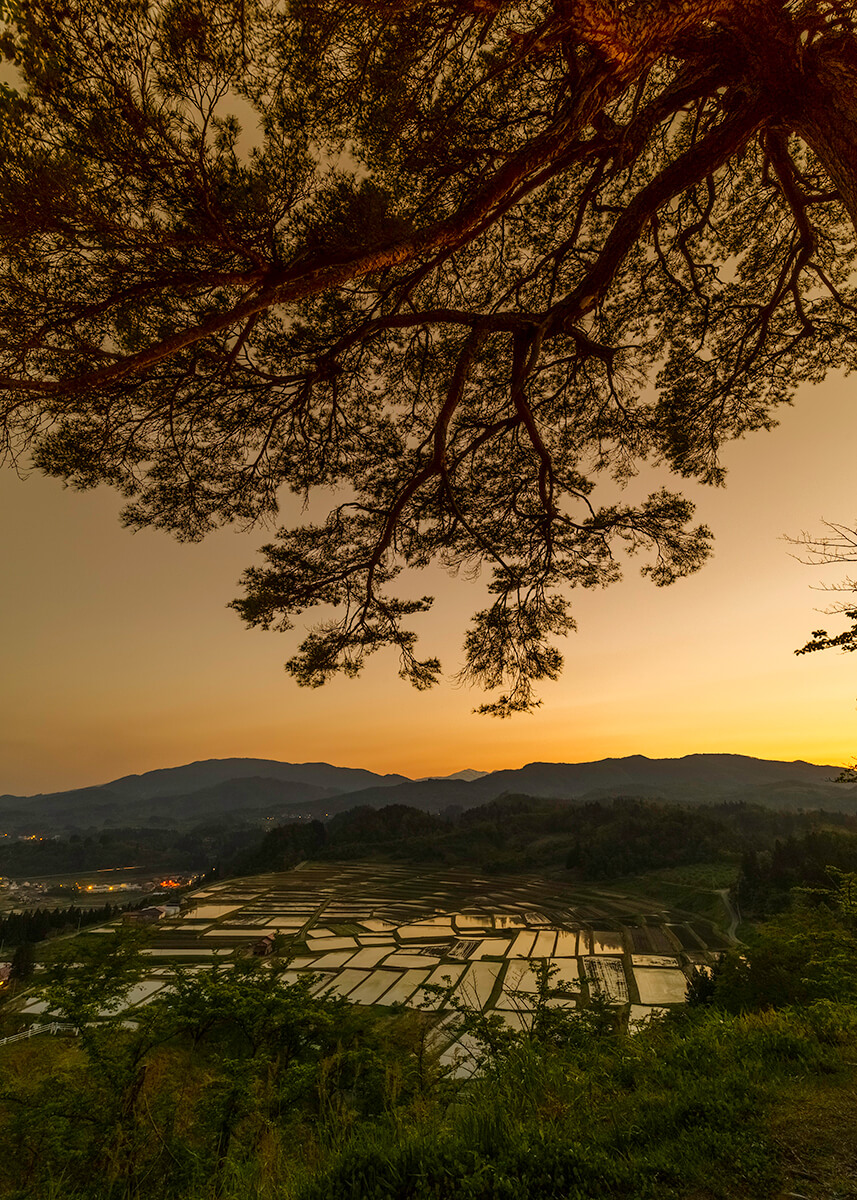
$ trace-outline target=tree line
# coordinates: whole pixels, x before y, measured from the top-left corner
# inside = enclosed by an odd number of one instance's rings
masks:
[[[337,815],[327,822],[295,822],[270,830],[256,847],[221,862],[221,871],[236,875],[288,869],[304,858],[376,858],[415,863],[476,865],[488,871],[536,871],[564,866],[586,880],[605,879],[726,858],[738,868],[743,852],[771,853],[777,842],[831,830],[830,838],[839,837],[843,845],[857,844],[857,816],[843,813],[783,812],[741,803],[684,806],[636,797],[623,797],[579,804],[522,796],[507,796],[472,809],[429,813],[400,804],[379,808],[359,807]]]
[[[85,926],[100,924],[111,920],[122,913],[138,906],[142,901],[133,904],[119,905],[108,903],[95,907],[81,907],[74,905],[50,909],[46,907],[10,913],[0,918],[0,945],[18,946],[24,943],[36,943],[58,934],[71,932]]]
[[[798,837],[777,838],[770,849],[749,849],[743,854],[736,889],[743,913],[752,918],[762,919],[788,909],[794,889],[801,888],[824,895],[831,885],[831,871],[857,872],[857,836],[830,829],[817,829]]]
[[[198,871],[225,853],[258,839],[257,827],[207,821],[190,830],[177,830],[166,827],[127,827],[105,830],[84,831],[63,837],[0,839],[0,873],[19,879],[49,875],[108,869],[115,866],[132,864],[158,871]]]

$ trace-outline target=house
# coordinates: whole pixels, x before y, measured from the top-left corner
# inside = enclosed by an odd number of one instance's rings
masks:
[[[123,923],[130,925],[150,925],[155,923],[164,918],[166,910],[162,907],[149,907],[142,909],[127,913],[123,917]]]
[[[252,951],[253,955],[260,956],[266,956],[272,954],[274,947],[274,935],[270,934],[263,937],[253,945]]]

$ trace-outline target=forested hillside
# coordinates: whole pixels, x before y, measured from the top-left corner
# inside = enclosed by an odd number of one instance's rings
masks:
[[[295,822],[268,832],[259,846],[220,864],[232,874],[286,869],[304,858],[380,858],[400,862],[476,865],[490,872],[568,870],[585,880],[608,879],[664,868],[720,859],[735,863],[736,875],[741,855],[753,850],[765,863],[779,841],[815,833],[857,845],[857,816],[839,813],[809,812],[778,812],[765,808],[731,804],[685,807],[629,797],[572,806],[526,796],[505,797],[474,809],[437,815],[395,804],[384,808],[357,808],[333,817],[329,822]]]

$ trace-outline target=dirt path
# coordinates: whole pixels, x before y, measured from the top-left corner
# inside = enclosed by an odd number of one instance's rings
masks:
[[[740,920],[740,916],[731,899],[729,889],[718,889],[716,893],[720,896],[730,918],[730,924],[726,936],[733,945],[738,943],[736,932]]]

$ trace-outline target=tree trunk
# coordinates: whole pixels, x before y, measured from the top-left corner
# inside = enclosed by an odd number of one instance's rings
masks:
[[[806,73],[801,81],[802,94],[796,97],[794,128],[814,152],[840,194],[851,221],[857,232],[857,48],[851,37],[840,39],[839,53],[820,56],[817,69]]]
[[[734,4],[724,24],[740,46],[749,72],[771,97],[775,95],[783,126],[797,133],[813,151],[840,195],[857,233],[857,34],[850,28],[838,31],[815,6],[807,6],[806,13],[789,12],[786,5],[743,1]]]

